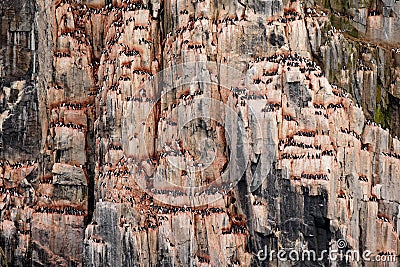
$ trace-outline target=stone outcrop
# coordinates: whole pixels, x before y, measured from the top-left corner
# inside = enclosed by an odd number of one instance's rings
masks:
[[[398,76],[400,53],[398,35],[399,3],[369,2],[344,4],[333,1],[231,1],[122,0],[104,1],[39,1],[33,2],[1,2],[1,40],[3,57],[2,72],[3,83],[0,89],[0,211],[0,256],[12,266],[331,266],[329,260],[301,262],[264,261],[257,257],[260,251],[285,249],[322,251],[340,245],[335,241],[346,240],[346,250],[371,251],[371,255],[400,255],[399,225],[400,159],[399,123],[400,117]],[[376,266],[362,259],[351,266]],[[344,261],[338,261],[336,266],[347,266]],[[398,266],[395,260],[387,266]]]

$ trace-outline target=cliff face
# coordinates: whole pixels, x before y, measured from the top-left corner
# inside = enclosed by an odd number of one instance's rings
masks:
[[[304,3],[293,1],[151,0],[140,2],[114,0],[70,1],[39,1],[16,2],[1,1],[1,45],[0,132],[1,218],[0,243],[4,257],[11,266],[301,266],[327,266],[329,261],[298,263],[260,260],[256,255],[262,250],[294,249],[324,251],[341,238],[347,241],[347,249],[399,255],[400,199],[400,141],[393,136],[400,135],[399,44],[399,4],[395,2],[352,2],[320,1]],[[351,263],[355,266],[375,266],[361,261]]]

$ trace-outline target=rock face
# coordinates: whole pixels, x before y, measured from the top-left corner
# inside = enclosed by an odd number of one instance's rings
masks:
[[[153,0],[135,1],[126,0],[38,1],[0,1],[1,54],[0,125],[0,247],[1,263],[16,266],[346,266],[346,259],[328,260],[282,261],[260,257],[263,253],[284,249],[298,252],[338,249],[343,252],[370,252],[373,257],[394,255],[387,266],[397,266],[400,252],[400,141],[395,136],[400,134],[399,46],[399,2],[368,1],[344,3],[333,0],[302,3],[298,1]],[[351,266],[376,266],[364,259],[351,262]]]

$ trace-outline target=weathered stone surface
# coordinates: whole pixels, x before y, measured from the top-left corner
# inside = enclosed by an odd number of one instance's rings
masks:
[[[79,217],[72,215],[36,213],[32,217],[31,235],[32,241],[32,250],[31,261],[33,266],[38,266],[42,265],[49,266],[56,264],[68,266],[82,266],[83,248],[83,230],[84,226],[83,217]]]
[[[53,171],[52,169],[53,177],[53,184],[64,185],[87,185],[86,178],[84,171],[81,168],[69,165],[57,163],[53,165]]]
[[[262,261],[256,257],[260,250],[294,249],[323,251],[340,239],[346,239],[348,249],[360,251],[370,250],[374,256],[391,253],[398,256],[400,252],[399,228],[400,224],[400,141],[395,136],[400,135],[399,46],[399,3],[390,1],[308,1],[194,1],[160,0],[136,1],[16,1],[0,1],[0,75],[2,82],[0,91],[0,245],[10,266],[332,266],[328,259],[318,262]],[[351,266],[372,266],[368,261],[351,262]],[[335,266],[348,266],[340,260]],[[390,262],[387,266],[397,266],[398,262]]]

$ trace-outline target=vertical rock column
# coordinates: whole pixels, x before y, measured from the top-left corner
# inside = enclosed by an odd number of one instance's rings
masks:
[[[94,162],[93,156],[88,159],[88,155],[94,155],[93,140],[94,102],[93,93],[96,89],[96,71],[99,59],[94,51],[93,42],[94,37],[89,29],[86,18],[82,16],[86,11],[83,6],[70,4],[64,1],[38,1],[36,21],[38,31],[38,56],[40,60],[38,78],[38,91],[42,129],[40,169],[36,191],[37,199],[32,220],[32,260],[34,265],[39,264],[50,265],[54,264],[69,265],[81,265],[82,259],[85,221],[88,217],[88,207],[93,204],[93,200],[89,195],[88,185],[92,185]]]

